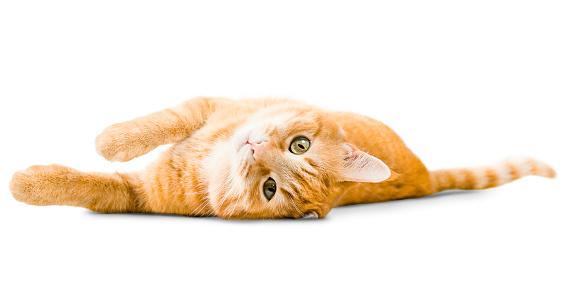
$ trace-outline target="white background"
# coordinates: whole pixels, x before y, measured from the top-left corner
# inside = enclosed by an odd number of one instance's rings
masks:
[[[0,86],[2,143],[0,221],[0,303],[137,303],[224,302],[245,303],[564,303],[566,299],[565,200],[563,175],[566,171],[564,106],[566,99],[566,13],[564,1],[381,1],[341,3],[297,1],[266,2],[208,1],[196,4],[185,1],[2,1],[0,5]],[[157,111],[198,95],[231,97],[291,97],[331,109],[343,109],[368,115],[391,125],[430,169],[488,164],[514,154],[534,156],[554,166],[560,175],[555,181],[532,176],[492,190],[448,193],[420,199],[334,209],[325,220],[229,221],[158,215],[101,215],[80,208],[27,206],[12,199],[7,186],[13,172],[35,164],[57,163],[88,171],[141,170],[159,155],[159,150],[129,163],[108,163],[94,152],[94,138],[107,125]]]

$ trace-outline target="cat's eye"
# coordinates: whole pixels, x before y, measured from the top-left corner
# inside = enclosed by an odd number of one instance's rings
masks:
[[[306,152],[309,148],[310,146],[310,140],[304,137],[298,137],[294,139],[293,140],[289,148],[290,151],[295,154],[302,154]]]
[[[276,192],[277,186],[276,188],[276,183],[271,177],[267,179],[263,186],[263,191],[264,195],[268,201],[272,199]]]

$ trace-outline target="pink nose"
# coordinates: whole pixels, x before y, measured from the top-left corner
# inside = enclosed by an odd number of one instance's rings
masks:
[[[265,149],[266,143],[267,142],[263,141],[258,143],[254,142],[248,142],[248,143],[251,147],[253,156],[256,160],[260,158],[262,154]]]

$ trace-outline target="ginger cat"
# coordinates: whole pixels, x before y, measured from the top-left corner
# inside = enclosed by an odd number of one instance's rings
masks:
[[[34,205],[60,205],[77,206],[104,213],[164,213],[194,216],[215,216],[226,219],[322,218],[334,207],[351,204],[370,203],[424,196],[450,189],[484,189],[498,186],[528,175],[555,177],[552,167],[531,158],[514,158],[489,166],[467,169],[454,169],[429,171],[392,130],[380,122],[358,114],[326,111],[313,106],[290,100],[252,99],[239,101],[221,98],[208,98],[198,97],[185,102],[175,107],[108,127],[96,139],[96,151],[108,160],[124,162],[143,155],[160,145],[176,143],[142,173],[85,173],[62,165],[37,166],[15,173],[10,183],[10,189],[15,199]]]

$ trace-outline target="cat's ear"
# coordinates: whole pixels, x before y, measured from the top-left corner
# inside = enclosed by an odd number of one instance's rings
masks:
[[[345,163],[341,173],[341,181],[349,181],[373,183],[378,183],[388,179],[392,174],[392,172],[387,165],[377,158],[360,150],[356,147],[347,143],[342,146]]]

